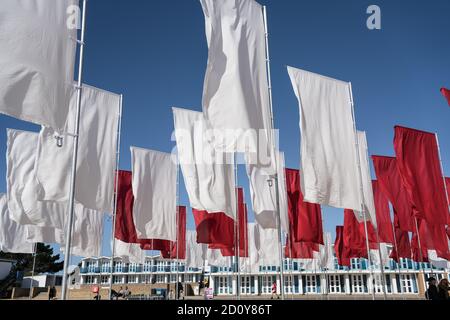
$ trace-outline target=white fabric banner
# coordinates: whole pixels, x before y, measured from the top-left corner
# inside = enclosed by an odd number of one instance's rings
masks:
[[[434,267],[436,268],[445,269],[449,269],[450,267],[450,262],[437,256],[437,252],[434,250],[428,250],[428,256],[429,260]]]
[[[300,166],[301,178],[301,188],[306,202],[315,203],[346,209],[361,210],[361,205],[356,148],[356,139],[354,130],[349,83],[290,67],[287,67],[294,91],[299,101],[301,140],[301,162]]]
[[[256,152],[265,155],[267,159],[259,158],[259,164],[267,166],[271,166],[272,146],[267,142],[272,140],[270,132],[271,124],[267,75],[264,20],[262,6],[253,0],[230,1],[224,0],[200,0],[204,12],[206,35],[209,50],[208,61],[203,90],[203,112],[213,128],[220,131],[228,141],[224,142],[215,135],[217,145],[229,147],[233,145],[240,152]],[[237,146],[232,143],[237,142]]]
[[[325,234],[324,232],[324,245],[319,245],[320,251],[318,254],[318,263],[320,268],[330,270],[334,270],[335,268],[334,258],[333,245],[332,239],[330,233],[326,232]]]
[[[59,129],[63,128],[66,122],[69,106],[70,93],[73,89],[74,70],[77,30],[69,28],[68,22],[72,20],[68,12],[71,6],[78,5],[78,0],[60,0],[56,1],[40,0],[2,0],[0,8],[0,78],[0,112],[19,119]]]
[[[119,121],[120,105],[120,96],[106,91],[83,85],[77,169],[75,200],[86,207],[98,211],[112,213],[113,209],[113,198],[116,163],[117,134]],[[39,144],[36,162],[36,176],[38,184],[41,190],[38,190],[39,200],[52,201],[68,201],[70,186],[70,175],[72,163],[73,139],[66,135],[62,136],[63,147],[57,147],[57,134],[53,129],[43,127],[39,135]],[[67,127],[67,133],[75,133],[76,93],[72,97]]]
[[[265,229],[261,226],[257,225],[255,229],[256,246],[258,251],[259,259],[259,264],[267,266],[279,266],[279,250],[278,231],[275,229]]]
[[[17,253],[33,253],[34,244],[27,241],[27,232],[26,227],[17,223],[11,219],[8,211],[8,207],[7,196],[4,194],[0,194],[0,250],[4,252]]]
[[[191,207],[200,210],[205,210],[211,213],[218,212],[222,212],[234,219],[236,216],[236,200],[234,166],[234,160],[232,156],[217,152],[215,152],[214,147],[208,142],[206,132],[206,124],[202,113],[184,109],[177,108],[173,108],[174,123],[178,154],[179,161]]]
[[[262,228],[271,229],[277,229],[277,221],[275,181],[273,176],[267,175],[265,170],[256,166],[252,166],[247,163],[246,167],[249,180],[249,184],[253,210],[255,215],[255,220]],[[281,227],[284,232],[288,232],[288,219],[287,196],[284,166],[285,168],[284,153],[278,151],[277,156],[278,192],[279,196],[280,215]],[[269,186],[269,180],[272,182]]]
[[[203,253],[207,246],[203,244],[198,244],[196,241],[196,236],[197,238],[196,232],[191,230],[187,230],[186,233],[186,268],[201,268],[204,266],[203,257]]]
[[[143,264],[145,262],[145,258],[146,254],[144,250],[141,249],[139,244],[131,243],[127,243],[123,242],[118,239],[115,239],[115,257],[120,257],[124,262],[129,263],[139,263]]]
[[[7,129],[7,193],[9,213],[11,215],[11,219],[22,225],[33,224],[25,212],[22,201],[22,195],[27,183],[34,175],[34,166],[36,150],[38,139],[38,133],[9,129]]]
[[[257,273],[259,270],[259,260],[260,262],[259,251],[257,245],[257,233],[261,227],[255,223],[248,223],[248,257],[240,258],[240,268],[241,272],[248,273]]]
[[[35,180],[35,172],[34,168],[38,141],[38,133],[9,129],[7,131],[7,174],[8,204],[12,219],[22,225],[32,225],[42,227],[51,227],[63,230],[65,225],[67,207],[67,203],[60,203],[49,201],[42,202],[37,200],[38,197]]]
[[[370,172],[370,168],[368,150],[367,141],[365,132],[358,131],[357,133],[359,153],[361,168],[362,184],[364,200],[364,206],[366,214],[366,220],[371,222],[374,227],[377,228],[376,214],[375,209],[374,199],[372,185],[372,180]],[[357,211],[355,209],[355,216],[359,222],[364,222],[364,213],[361,213],[361,210]]]
[[[231,267],[232,257],[225,257],[221,254],[221,250],[217,249],[209,249],[206,245],[206,249],[203,256],[204,260],[206,260],[208,265],[210,266],[221,267]]]
[[[77,203],[75,206],[75,216],[73,229],[71,254],[76,256],[87,257],[97,257],[101,256],[102,242],[103,230],[104,214],[93,210],[84,208],[82,205]]]
[[[134,196],[133,217],[138,238],[143,239],[158,239],[176,241],[176,215],[177,211],[176,207],[177,195],[177,166],[172,158],[171,154],[150,150],[133,147],[131,147],[132,165],[132,187]]]
[[[62,230],[49,227],[39,227],[32,225],[28,225],[24,227],[26,227],[27,233],[27,241],[31,243],[59,244],[64,246],[65,240],[65,236]]]

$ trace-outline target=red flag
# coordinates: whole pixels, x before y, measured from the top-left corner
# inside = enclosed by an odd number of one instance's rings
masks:
[[[199,211],[193,208],[192,210],[196,226],[197,239],[197,243],[212,244],[220,244],[224,246],[234,246],[234,220],[228,216],[224,213],[209,213],[206,211]]]
[[[177,220],[178,227],[177,242],[168,241],[169,243],[170,250],[166,251],[161,251],[162,257],[166,259],[186,259],[186,207],[182,206],[178,206],[178,222]],[[165,240],[160,240],[163,241]]]
[[[428,257],[428,251],[431,240],[428,236],[428,232],[425,220],[418,219],[417,224],[419,228],[419,233],[413,232],[411,240],[412,257],[414,261],[419,262],[429,262]]]
[[[350,252],[349,256],[353,258],[362,257],[367,257],[367,249],[364,222],[360,223],[356,218],[353,210],[345,209],[344,214],[344,245]],[[373,227],[371,223],[367,223],[367,226],[369,238],[369,245],[370,249],[378,249],[377,238]]]
[[[445,192],[445,188],[441,168],[437,143],[435,134],[418,130],[396,126],[395,129],[394,148],[397,156],[397,163],[399,172],[415,212],[416,217],[421,218],[426,220],[428,224],[438,224],[445,225],[448,221],[449,210]]]
[[[450,202],[450,178],[448,177],[445,178],[447,193],[447,198]],[[450,223],[449,224],[450,226]]]
[[[441,88],[441,90],[440,90],[443,96],[446,98],[447,102],[449,105],[450,107],[450,90],[449,90],[445,88]]]
[[[342,226],[337,226],[336,229],[336,237],[334,247],[335,252],[338,262],[339,266],[350,266],[350,258],[348,252],[349,251],[345,248],[344,241],[344,227]]]
[[[397,166],[397,162],[396,158],[383,156],[372,156],[374,166],[380,189],[390,201],[393,207],[394,213],[397,216],[400,229],[407,232],[413,232],[415,229],[414,222],[412,216],[413,211],[412,206],[409,200],[402,182]]]
[[[290,223],[290,232],[293,236],[293,242],[308,242],[320,244],[324,245],[323,236],[323,232],[321,212],[321,208],[319,204],[315,204],[304,202],[303,196],[300,187],[300,177],[299,170],[291,169],[285,169],[286,175],[287,194],[288,202],[288,212]]]
[[[391,253],[390,258],[391,258],[398,263],[400,258],[406,258],[411,259],[411,249],[409,237],[408,232],[400,229],[398,220],[397,215],[394,215],[395,238],[395,244]]]
[[[319,244],[308,242],[294,242],[290,241],[289,236],[287,236],[286,241],[286,245],[284,248],[285,257],[287,258],[296,259],[313,259],[314,257],[314,251],[319,252]]]
[[[115,229],[115,238],[127,243],[138,243],[137,236],[133,219],[133,206],[134,198],[132,190],[132,173],[129,171],[124,171],[120,170],[118,173],[118,179],[116,188],[117,196],[117,203]]]
[[[373,179],[372,184],[376,213],[376,217],[378,229],[378,234],[380,242],[393,244],[394,240],[392,224],[390,216],[389,204],[388,199],[381,190],[378,181],[374,180]]]
[[[245,203],[241,203],[239,207],[239,227],[238,225],[239,231],[239,257],[249,257],[248,252],[248,216],[247,207]],[[235,245],[227,247],[225,246],[220,248],[222,256],[226,257],[229,256],[235,256]],[[242,189],[239,190],[243,193]]]

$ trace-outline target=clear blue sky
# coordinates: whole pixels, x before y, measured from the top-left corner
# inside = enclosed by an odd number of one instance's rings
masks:
[[[438,133],[445,174],[450,175],[450,109],[439,92],[440,86],[450,87],[450,18],[450,0],[417,1],[313,0],[261,0],[268,8],[275,123],[280,130],[281,149],[285,152],[287,167],[299,168],[299,147],[298,106],[286,70],[286,64],[352,82],[356,108],[357,128],[366,131],[371,154],[392,155],[393,126],[399,124]],[[198,0],[132,0],[124,1],[90,0],[88,6],[84,82],[108,90],[124,94],[124,109],[120,169],[130,169],[130,145],[170,152],[174,146],[171,137],[173,126],[171,107],[175,106],[201,110],[202,89],[207,57],[203,14]],[[6,151],[6,127],[37,131],[38,127],[0,115],[0,155]],[[382,14],[382,30],[369,31],[366,27],[366,8],[372,4],[380,5]],[[343,222],[342,210],[324,208],[325,230],[334,233],[335,225]],[[180,203],[187,206],[188,200],[182,183]],[[0,158],[0,174],[6,174],[5,156]],[[240,184],[248,188],[243,168],[239,175]],[[110,223],[105,226],[105,240],[110,238]],[[103,254],[110,255],[109,242],[105,241]],[[0,179],[0,192],[6,192],[5,179]],[[193,219],[189,214],[188,227],[193,228]]]

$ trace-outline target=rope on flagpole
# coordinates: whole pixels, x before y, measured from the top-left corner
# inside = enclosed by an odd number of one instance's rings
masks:
[[[355,115],[353,95],[352,90],[352,85],[349,81],[350,105],[351,105],[354,131],[355,144],[357,160],[358,169],[359,173],[360,191],[361,201],[360,199],[361,211],[363,214],[365,235],[366,239],[366,246],[368,262],[368,267],[370,272],[372,283],[371,287],[372,291],[372,299],[375,300],[374,274],[371,265],[370,248],[368,236],[367,220],[366,216],[366,212],[364,206],[364,198],[363,185],[362,176],[363,178],[362,172],[359,148],[359,144],[356,126],[356,120]]]
[[[272,93],[271,76],[270,58],[269,43],[269,37],[267,17],[267,11],[266,6],[263,6],[263,16],[265,32],[266,56],[267,77],[268,85],[269,107],[271,122],[271,136],[274,160],[274,167],[278,168],[277,164],[278,160],[277,154],[275,149],[274,128],[273,103]],[[278,176],[277,172],[274,176],[274,184],[276,195],[276,208],[277,212],[276,217],[277,222],[278,238],[279,249],[280,271],[280,290],[283,301],[285,299],[284,286],[284,268],[282,246],[281,218],[279,198],[278,180]]]
[[[66,301],[67,295],[68,269],[70,264],[71,252],[72,237],[74,214],[74,205],[76,177],[76,173],[78,153],[78,144],[80,121],[82,90],[83,62],[84,58],[86,15],[87,0],[83,0],[82,21],[79,58],[77,88],[77,101],[75,125],[75,134],[73,138],[73,146],[72,165],[70,183],[70,187],[68,209],[68,222],[66,228],[66,236],[65,257],[64,261],[62,285],[61,299]]]
[[[33,292],[33,286],[34,278],[35,268],[37,252],[37,247],[38,243],[37,242],[34,244],[33,257],[33,262],[31,278],[30,285],[29,298],[30,300],[33,299],[33,295],[32,290]]]
[[[112,248],[110,268],[109,294],[109,299],[112,299],[113,274],[114,272],[114,261],[116,245],[115,237],[115,233],[117,218],[118,193],[119,171],[120,157],[121,137],[122,117],[123,95],[120,95],[119,105],[118,126],[117,138],[116,153],[116,174],[115,178],[114,201],[114,209],[112,217],[113,221],[112,222]]]

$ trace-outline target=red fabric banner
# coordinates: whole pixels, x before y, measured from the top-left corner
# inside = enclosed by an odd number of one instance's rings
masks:
[[[410,232],[414,232],[415,229],[413,217],[413,209],[402,182],[401,177],[398,171],[396,158],[383,156],[372,156],[375,171],[380,189],[390,201],[393,207],[394,213],[398,218],[399,228],[403,231]]]
[[[408,232],[400,229],[398,219],[396,215],[394,217],[395,239],[395,243],[392,251],[390,257],[391,258],[398,263],[400,258],[406,258],[411,259],[411,247]]]
[[[414,209],[416,217],[426,220],[428,224],[436,224],[445,225],[448,221],[449,210],[446,198],[444,183],[440,162],[438,148],[435,134],[408,128],[397,126],[395,128],[394,148],[396,153],[398,169],[404,185]]]
[[[348,252],[349,251],[345,248],[344,241],[344,227],[342,226],[337,226],[336,229],[336,237],[334,245],[335,254],[337,258],[339,266],[350,266],[350,258]]]
[[[241,203],[239,206],[239,257],[249,257],[248,246],[248,216],[247,207],[245,203]],[[222,256],[226,257],[231,256],[235,256],[235,246],[224,247],[220,248]]]
[[[372,180],[372,186],[374,195],[374,199],[375,205],[379,239],[381,243],[385,243],[394,244],[393,227],[390,216],[389,202],[388,199],[383,192],[382,192],[378,181]]]
[[[319,204],[315,204],[304,202],[303,196],[300,187],[300,174],[299,170],[285,168],[286,178],[287,193],[288,205],[288,214],[290,222],[290,232],[293,236],[293,242],[309,242],[324,245],[323,236],[323,228],[322,223],[321,208]]]
[[[234,220],[228,216],[224,213],[209,213],[206,211],[199,211],[193,208],[192,210],[196,226],[197,239],[197,243],[210,244],[219,244],[225,246],[234,246]]]
[[[314,251],[319,252],[319,244],[308,242],[292,242],[292,245],[288,235],[286,239],[286,245],[284,248],[284,253],[286,258],[297,259],[313,259],[314,257]]]
[[[118,170],[118,179],[116,188],[117,194],[117,204],[115,228],[115,238],[126,243],[139,243],[142,250],[159,250],[163,255],[163,252],[167,253],[171,251],[173,245],[171,241],[155,239],[139,239],[138,240],[133,218],[133,208],[134,198],[132,190],[132,172],[130,171]],[[180,207],[180,213],[184,210],[184,223],[181,219],[179,228],[184,228],[184,233],[179,234],[180,239],[185,239],[186,219],[186,207]],[[180,242],[180,246],[184,248],[181,252],[185,251],[185,246]]]
[[[186,207],[182,206],[178,207],[179,212],[177,224],[178,224],[178,228],[177,241],[175,242],[168,241],[169,243],[170,250],[166,251],[161,251],[162,257],[166,259],[186,259]]]
[[[440,90],[442,94],[444,97],[445,98],[446,98],[448,104],[450,107],[450,90],[449,90],[445,88],[441,88],[441,90]]]

